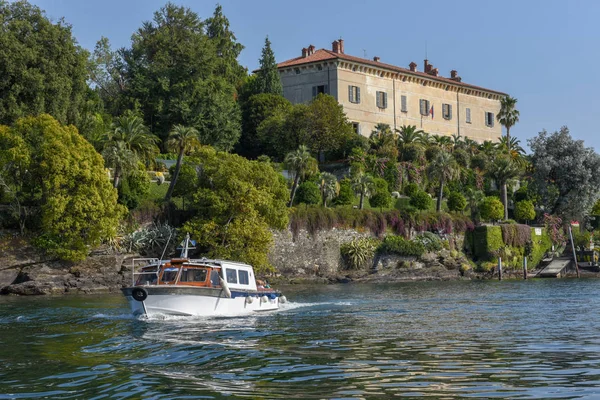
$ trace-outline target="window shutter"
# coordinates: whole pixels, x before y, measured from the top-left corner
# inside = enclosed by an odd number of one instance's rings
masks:
[[[317,86],[313,86],[312,89],[312,96],[314,99],[317,95]]]
[[[384,92],[383,95],[383,107],[386,108],[387,108],[387,92]]]
[[[471,122],[471,112],[470,108],[466,108],[466,122],[469,123]]]
[[[361,126],[359,122],[357,125],[357,131],[360,136],[361,134]]]
[[[431,107],[430,105],[430,101],[429,100],[425,100],[426,105],[425,114],[425,115],[429,115]]]
[[[357,96],[356,101],[356,103],[360,103],[360,88],[358,87],[356,87]]]
[[[425,100],[421,99],[420,102],[420,113],[421,115],[425,115]]]
[[[348,87],[349,99],[350,102],[354,102],[353,93],[353,88],[350,84]]]
[[[403,112],[407,112],[407,97],[403,95],[401,97],[401,111]]]
[[[380,92],[378,91],[376,91],[376,104],[378,108],[382,108]]]
[[[493,113],[490,113],[491,125],[491,127],[494,127],[494,118],[495,120],[494,116],[495,117]]]
[[[451,120],[452,118],[452,105],[448,105],[448,115],[449,115],[448,119]]]

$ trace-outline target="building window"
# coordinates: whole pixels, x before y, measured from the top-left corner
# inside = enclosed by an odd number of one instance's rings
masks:
[[[403,95],[401,97],[401,112],[407,112],[407,96]]]
[[[300,74],[301,73],[300,68],[295,68],[294,70],[296,74]]]
[[[328,94],[328,85],[320,85],[318,86],[313,86],[312,89],[312,96],[313,98],[319,95],[320,94]]]
[[[443,118],[447,120],[451,120],[452,118],[452,105],[448,104],[442,104],[442,114]]]
[[[352,126],[354,130],[355,133],[360,135],[361,133],[361,128],[359,123],[357,122],[352,122]]]
[[[429,101],[424,99],[420,99],[420,113],[422,116],[426,116],[429,115],[430,107],[430,103]]]
[[[486,126],[491,127],[495,126],[494,125],[494,114],[490,112],[486,112],[485,115]]]
[[[359,104],[360,102],[360,88],[356,86],[352,86],[350,85],[348,86],[349,96],[349,102]]]
[[[466,123],[471,123],[471,112],[470,108],[466,108]]]
[[[248,285],[249,283],[249,276],[248,271],[240,270],[238,271],[239,283],[239,284]]]
[[[378,91],[376,93],[376,101],[377,107],[384,109],[387,108],[387,94],[386,92]]]

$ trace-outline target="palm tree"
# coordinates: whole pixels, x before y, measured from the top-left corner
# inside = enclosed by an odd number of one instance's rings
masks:
[[[433,142],[439,146],[441,148],[445,149],[449,149],[452,145],[452,139],[448,136],[434,135],[433,138]]]
[[[497,143],[493,142],[489,140],[485,140],[479,147],[479,151],[484,154],[491,158],[497,153],[498,146]]]
[[[440,184],[439,195],[437,200],[436,211],[440,213],[442,204],[444,184],[458,176],[460,168],[450,153],[442,151],[433,159],[428,168],[428,171],[431,178],[438,179]]]
[[[327,172],[322,172],[319,178],[319,187],[320,187],[323,200],[323,206],[327,208],[327,201],[332,199],[339,194],[340,186],[335,175]]]
[[[110,130],[106,134],[104,140],[105,146],[110,146],[113,142],[123,142],[127,148],[133,152],[142,161],[150,161],[159,151],[156,143],[160,140],[156,136],[150,133],[139,116],[131,113],[127,113],[115,119],[111,126]]]
[[[497,185],[501,187],[501,200],[504,206],[504,219],[508,219],[508,210],[507,187],[507,181],[518,176],[520,172],[520,167],[507,156],[502,156],[497,158],[489,167],[488,172],[489,176],[496,181]]]
[[[138,159],[135,153],[129,149],[127,147],[125,143],[120,141],[106,143],[102,155],[105,160],[107,167],[113,168],[113,184],[114,188],[118,187],[122,176],[127,174],[137,166]]]
[[[290,171],[294,173],[294,179],[289,203],[288,207],[292,206],[295,195],[296,190],[299,183],[300,179],[304,177],[311,163],[312,157],[306,145],[302,145],[295,151],[291,152],[287,154],[284,161]]]
[[[427,146],[433,143],[434,142],[434,138],[430,133],[426,132],[422,132],[420,136],[417,141],[421,144],[425,146]]]
[[[472,188],[467,188],[465,193],[466,197],[471,213],[471,218],[474,222],[478,213],[478,209],[479,205],[484,198],[484,194],[482,191]]]
[[[178,178],[183,160],[185,154],[192,151],[200,146],[199,135],[198,131],[194,128],[181,125],[175,125],[169,135],[166,144],[168,150],[178,153],[177,163],[167,192],[165,196],[165,202],[169,202],[171,198],[176,182]]]
[[[396,130],[399,134],[399,140],[398,138],[399,143],[403,145],[406,144],[410,144],[419,141],[421,136],[424,132],[416,127],[415,125],[403,125],[401,128]]]
[[[375,127],[370,136],[369,140],[371,147],[375,152],[377,154],[394,159],[398,157],[398,151],[396,143],[396,135],[392,131],[390,125],[383,123],[378,123]]]
[[[505,127],[507,133],[506,135],[508,148],[509,152],[511,143],[510,138],[510,128],[516,124],[519,120],[519,111],[515,107],[518,99],[507,95],[501,99],[501,107],[497,117],[498,122]]]
[[[369,197],[374,189],[375,188],[373,179],[370,175],[362,173],[357,174],[352,181],[352,187],[355,192],[359,193],[360,199],[359,207],[362,211],[364,204],[364,196]]]

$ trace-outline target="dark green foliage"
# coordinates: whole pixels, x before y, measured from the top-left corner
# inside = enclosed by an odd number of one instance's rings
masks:
[[[384,239],[378,250],[378,251],[386,253],[390,253],[399,255],[404,256],[414,256],[419,257],[424,254],[426,250],[425,246],[421,242],[417,241],[410,241],[400,236],[388,235]]]
[[[371,207],[376,208],[386,208],[390,207],[392,200],[391,194],[388,190],[388,185],[385,179],[379,178],[374,178],[373,180],[375,188],[374,192],[369,199],[369,203]]]
[[[465,239],[465,244],[471,243],[471,248],[469,249],[474,256],[475,260],[491,260],[493,257],[493,253],[501,249],[504,245],[500,226],[479,226],[474,229],[474,231],[467,235],[470,236]]]
[[[425,152],[425,157],[427,161],[430,161],[436,158],[439,153],[443,151],[442,150],[439,146],[435,145],[428,146]]]
[[[486,170],[489,163],[489,161],[488,157],[484,154],[477,154],[471,158],[471,168],[475,169],[476,168],[480,169],[480,170],[484,171]]]
[[[530,197],[529,192],[527,186],[521,186],[518,190],[513,193],[513,198],[516,203],[526,200],[530,200]]]
[[[296,193],[295,200],[295,204],[304,204],[315,205],[321,203],[321,192],[318,185],[315,183],[310,181],[306,181],[299,185]]]
[[[447,205],[449,210],[452,211],[458,212],[463,211],[466,207],[467,203],[466,199],[461,193],[457,192],[451,192],[449,196],[448,195]]]
[[[470,157],[469,155],[465,150],[461,149],[456,149],[452,154],[458,165],[463,168],[469,168],[470,162]]]
[[[410,197],[410,205],[414,207],[419,210],[427,210],[431,208],[433,204],[433,201],[430,195],[423,191],[418,191]]]
[[[39,8],[24,1],[8,2],[0,0],[0,124],[11,124],[19,118],[46,113],[51,115],[63,124],[77,124],[80,119],[80,111],[84,103],[88,88],[86,84],[87,73],[86,66],[88,53],[79,46],[72,35],[71,26],[60,20],[56,23],[52,23]]]
[[[129,174],[122,180],[118,190],[118,199],[119,203],[125,205],[129,210],[137,208],[141,200],[149,193],[150,180],[144,168],[141,164],[141,168]]]
[[[425,151],[423,146],[417,143],[411,143],[403,145],[401,152],[402,161],[411,162],[422,162],[425,158]]]
[[[514,224],[502,224],[501,227],[502,234],[503,243],[509,246],[519,247],[523,247],[527,242],[531,241],[531,229],[528,225]]]
[[[283,89],[274,54],[271,48],[271,43],[267,37],[266,37],[260,60],[259,59],[260,68],[258,72],[255,85],[257,92],[255,93],[268,93],[283,96]]]
[[[520,221],[530,221],[534,220],[536,215],[534,206],[532,202],[528,200],[523,200],[515,203],[515,211],[514,209],[515,218]]]
[[[340,189],[338,195],[333,202],[334,205],[352,205],[356,197],[354,192],[352,188],[352,185],[349,179],[344,179],[340,181]]]
[[[504,207],[499,199],[496,197],[487,196],[482,202],[479,207],[480,215],[483,221],[496,221],[502,219],[504,215]]]
[[[384,178],[388,184],[388,189],[390,192],[398,190],[399,186],[399,182],[400,174],[398,168],[398,163],[392,160],[386,162],[384,172]]]
[[[407,196],[412,197],[415,193],[419,191],[419,186],[415,183],[410,183],[406,185],[404,189],[404,194]]]

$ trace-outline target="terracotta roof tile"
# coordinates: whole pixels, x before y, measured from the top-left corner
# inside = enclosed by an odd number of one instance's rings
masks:
[[[437,81],[473,89],[486,91],[502,95],[506,95],[505,93],[465,83],[439,76],[435,76],[422,72],[416,71],[384,63],[362,58],[340,53],[336,53],[332,51],[324,49],[319,49],[312,54],[306,57],[302,57],[302,56],[285,61],[278,64],[278,68],[282,68],[300,65],[327,60],[338,59],[361,63],[415,76],[418,76]]]

